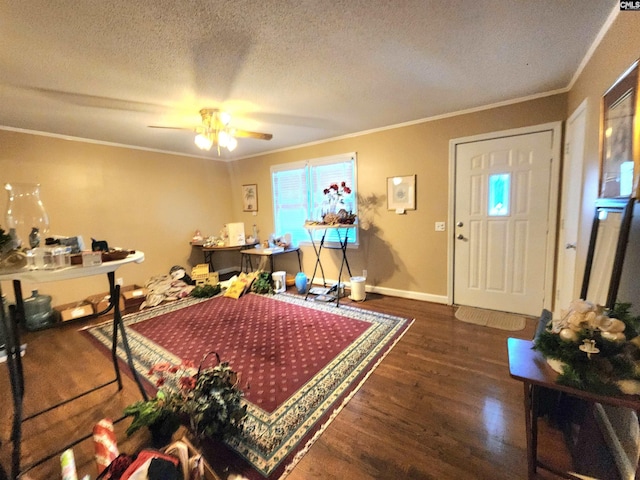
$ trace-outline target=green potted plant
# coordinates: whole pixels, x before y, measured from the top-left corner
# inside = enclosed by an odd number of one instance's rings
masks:
[[[246,405],[241,404],[243,393],[238,386],[239,382],[237,373],[229,366],[228,362],[221,362],[217,353],[211,352],[204,356],[198,371],[194,377],[195,383],[192,388],[181,389],[176,400],[179,413],[188,419],[191,433],[198,438],[210,437],[219,438],[234,434],[240,431],[246,415]],[[215,354],[217,366],[202,369],[202,365],[207,357],[211,353]]]
[[[255,293],[260,294],[273,294],[271,272],[266,272],[262,271],[264,272],[259,272],[250,289]]]
[[[168,442],[181,423],[186,425],[196,438],[213,437],[221,438],[240,431],[246,415],[246,405],[242,404],[243,391],[239,388],[238,374],[225,362],[221,362],[217,352],[209,352],[203,358],[197,371],[191,362],[183,362],[179,367],[166,363],[156,364],[148,374],[156,378],[156,386],[165,388],[159,390],[154,398],[144,401],[138,401],[124,409],[125,416],[130,416],[134,419],[126,432],[129,436],[144,426],[150,429],[154,444],[160,446]],[[217,363],[214,367],[203,368],[204,361],[212,354],[216,357]]]
[[[126,407],[124,411],[124,415],[133,417],[133,421],[129,426],[126,431],[127,436],[132,435],[141,428],[147,427],[151,433],[153,446],[158,448],[169,443],[172,436],[179,427],[181,423],[171,399],[172,394],[159,390],[156,396],[146,401],[138,401]]]

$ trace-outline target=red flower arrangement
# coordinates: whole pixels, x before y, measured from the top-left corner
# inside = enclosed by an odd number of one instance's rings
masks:
[[[330,184],[329,188],[324,189],[323,193],[326,195],[330,195],[330,197],[334,197],[337,199],[344,195],[347,195],[351,193],[351,189],[347,186],[345,181],[342,181],[339,186],[337,183]]]
[[[153,365],[146,375],[152,378],[156,375],[155,385],[159,388],[165,385],[167,378],[167,374],[170,374],[177,379],[177,386],[182,390],[194,389],[196,383],[194,370],[196,365],[190,360],[185,360],[179,365],[173,365],[167,362],[163,362]]]

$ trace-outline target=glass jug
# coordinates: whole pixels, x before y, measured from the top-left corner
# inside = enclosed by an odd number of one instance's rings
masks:
[[[13,240],[13,249],[30,250],[44,244],[44,235],[49,229],[49,220],[40,197],[40,184],[6,183],[5,188],[8,195],[8,199],[5,219],[6,223],[6,229]]]
[[[32,296],[24,299],[25,327],[29,330],[38,330],[52,323],[53,319],[51,304],[52,296],[39,294],[37,290],[32,290]]]

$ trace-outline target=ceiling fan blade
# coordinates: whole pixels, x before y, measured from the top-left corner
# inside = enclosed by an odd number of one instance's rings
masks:
[[[128,100],[104,96],[70,92],[59,90],[28,86],[24,85],[10,85],[14,88],[27,92],[32,92],[53,100],[85,107],[145,113],[157,113],[165,110],[167,106],[156,104],[132,100]]]
[[[252,138],[264,140],[271,140],[273,136],[272,134],[266,133],[254,132],[242,130],[233,130],[233,136],[240,138]]]
[[[148,125],[148,128],[167,129],[184,130],[195,131],[195,129],[194,128],[186,127],[182,127],[164,126],[152,125]]]

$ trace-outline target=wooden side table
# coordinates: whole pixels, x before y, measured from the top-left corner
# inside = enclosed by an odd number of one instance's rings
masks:
[[[539,392],[541,387],[563,392],[589,402],[629,408],[640,412],[640,397],[627,395],[613,397],[601,395],[555,383],[558,375],[547,363],[543,355],[537,351],[532,349],[533,341],[514,338],[509,338],[507,342],[510,374],[512,378],[523,382],[524,388],[524,401],[528,471],[528,479],[532,480],[536,478],[537,467],[543,468],[565,478],[581,478],[566,472],[561,472],[549,465],[544,464],[537,457],[537,422],[539,407]]]

